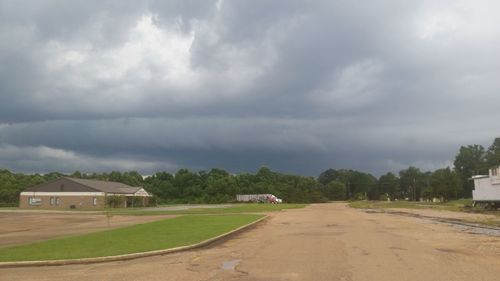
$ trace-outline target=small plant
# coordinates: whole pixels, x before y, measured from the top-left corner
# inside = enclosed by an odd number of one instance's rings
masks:
[[[379,201],[384,201],[388,202],[386,201],[391,201],[391,200],[390,196],[386,193],[384,194],[379,195]]]
[[[124,201],[124,197],[120,196],[108,196],[107,199],[107,205],[110,207],[115,208],[123,206]]]
[[[147,206],[149,207],[153,207],[158,206],[158,201],[159,201],[157,196],[151,196],[153,197],[149,197],[147,202]]]
[[[144,205],[143,198],[141,197],[133,197],[131,202],[127,204],[127,207],[143,207]]]

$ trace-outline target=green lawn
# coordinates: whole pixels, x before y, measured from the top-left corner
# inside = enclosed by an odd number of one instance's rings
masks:
[[[117,255],[156,250],[165,249],[197,243],[219,235],[259,219],[263,215],[239,214],[233,215],[195,215],[185,216],[105,231],[34,243],[26,245],[0,249],[0,261],[18,261],[41,260],[72,259]]]
[[[196,208],[184,210],[165,210],[143,209],[109,209],[109,213],[115,215],[143,215],[176,214],[227,214],[250,213],[270,212],[275,211],[280,211],[286,209],[291,209],[302,208],[308,205],[306,204],[259,204],[236,204],[230,207],[224,208]]]
[[[64,211],[80,213],[81,212],[99,212],[108,213],[112,215],[158,215],[173,214],[177,215],[188,214],[227,214],[250,213],[270,212],[290,209],[303,208],[309,204],[290,204],[286,203],[282,204],[269,204],[247,203],[241,203],[239,204],[233,204],[229,207],[225,208],[196,208],[184,210],[161,210],[161,207],[174,207],[180,204],[174,204],[160,205],[158,209],[152,208],[117,208],[95,209],[64,209],[60,210],[50,209],[37,209],[40,210],[45,210]],[[11,210],[27,210],[16,207],[0,207],[0,210],[10,211]]]

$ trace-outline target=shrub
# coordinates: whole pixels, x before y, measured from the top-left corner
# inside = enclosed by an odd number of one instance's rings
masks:
[[[108,196],[107,199],[107,205],[110,207],[114,208],[123,206],[124,201],[124,197],[122,196]]]
[[[148,202],[147,206],[153,207],[151,206],[157,206],[159,201],[159,199],[156,195],[152,195],[154,196],[148,198]]]
[[[380,194],[378,199],[381,201],[392,201],[389,199],[391,199],[387,193],[383,194]]]

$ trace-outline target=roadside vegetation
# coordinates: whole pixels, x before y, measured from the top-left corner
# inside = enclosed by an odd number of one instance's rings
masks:
[[[58,239],[44,241],[26,245],[4,248],[0,252],[0,261],[19,261],[42,260],[74,259],[126,254],[165,249],[194,244],[222,234],[252,222],[263,217],[262,215],[248,214],[237,214],[235,215],[192,215],[163,220],[116,229]]]
[[[472,200],[468,199],[462,199],[460,200],[454,200],[446,202],[440,203],[421,202],[401,201],[358,201],[350,202],[349,205],[350,207],[364,209],[383,209],[394,208],[417,209],[431,209],[464,212],[462,211],[473,212],[472,204]],[[477,208],[473,208],[478,212],[482,209]]]

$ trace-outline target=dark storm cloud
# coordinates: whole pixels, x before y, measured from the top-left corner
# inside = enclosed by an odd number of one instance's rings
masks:
[[[329,167],[361,169],[378,174],[415,165],[427,170],[450,165],[460,145],[476,143],[489,145],[498,130],[499,74],[500,59],[497,55],[499,24],[493,8],[499,5],[493,1],[378,1],[360,4],[354,1],[219,1],[0,1],[0,166],[21,171],[93,171],[133,169],[148,173],[163,169],[172,171],[181,167],[200,169],[219,167],[235,172],[254,171],[263,164],[280,171],[314,175]]]

